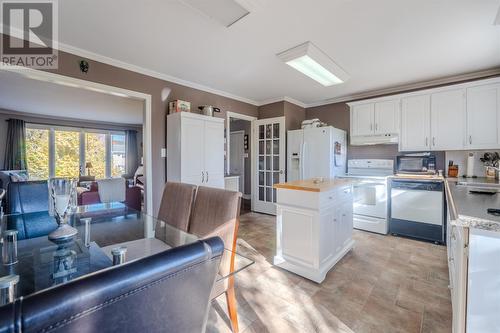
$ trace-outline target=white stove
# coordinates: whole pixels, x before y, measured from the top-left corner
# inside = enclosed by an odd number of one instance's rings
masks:
[[[347,177],[353,177],[359,180],[353,184],[353,189],[354,203],[353,210],[354,228],[384,234],[388,234],[388,206],[387,183],[387,177],[393,175],[394,171],[394,161],[381,159],[354,159],[348,161],[348,173]]]

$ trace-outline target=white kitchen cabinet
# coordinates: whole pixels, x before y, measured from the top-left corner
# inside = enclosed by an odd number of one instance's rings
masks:
[[[399,100],[383,100],[383,101],[361,104],[354,104],[351,108],[351,135],[356,136],[363,136],[385,134],[395,134],[399,132]]]
[[[316,191],[300,188],[305,183],[313,181],[305,181],[291,182],[283,185],[289,184],[291,188],[277,188],[277,249],[273,264],[318,283],[323,281],[327,273],[355,244],[352,238],[353,222],[353,205],[352,188],[350,181],[340,180],[329,181],[332,185],[327,189],[324,185],[320,190]]]
[[[415,96],[410,96],[402,98],[401,105],[401,122],[400,145],[400,151],[415,151],[428,150],[431,148],[430,143],[430,95],[419,95]]]
[[[431,117],[430,121],[431,127],[431,138],[430,140],[431,150],[463,150],[465,143],[466,118],[465,105],[465,89],[456,89],[452,90],[439,92],[431,94]]]
[[[467,88],[467,126],[466,145],[467,149],[490,149],[499,148],[499,135],[500,127],[499,122],[500,84],[493,84]]]
[[[374,103],[374,134],[389,134],[399,133],[399,100],[388,100]]]
[[[360,135],[360,136],[373,134],[374,128],[374,103],[370,103],[366,104],[357,105],[353,106],[351,110],[351,135]]]
[[[181,112],[172,114],[167,117],[167,180],[211,187],[224,188],[224,119],[211,117],[187,112]]]

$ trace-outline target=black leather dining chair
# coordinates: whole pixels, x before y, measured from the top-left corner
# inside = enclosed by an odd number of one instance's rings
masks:
[[[168,250],[155,255],[110,268],[17,300],[0,308],[0,332],[152,332],[204,332],[208,315],[210,295],[215,281],[224,247],[222,240],[218,236]]]

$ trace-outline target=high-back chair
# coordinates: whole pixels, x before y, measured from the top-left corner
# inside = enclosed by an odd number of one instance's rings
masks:
[[[197,235],[200,237],[207,237],[218,236],[224,241],[224,245],[227,250],[222,259],[219,271],[221,275],[226,276],[234,270],[234,263],[239,222],[241,199],[241,193],[220,189],[205,187],[198,187],[193,209],[189,225],[189,232]],[[228,313],[231,321],[233,332],[238,332],[237,308],[234,287],[234,279],[231,277],[227,279],[223,279],[215,284],[212,294],[212,299],[217,297],[225,293],[228,307]]]
[[[167,182],[165,185],[158,215],[158,219],[186,232],[188,231],[188,226],[197,187],[195,185],[173,182]],[[156,229],[155,234],[156,237],[162,239],[158,233],[162,229]]]
[[[188,245],[175,248],[141,259],[86,276],[35,294],[0,307],[0,332],[134,332],[205,332],[211,293],[224,249],[220,238],[215,237]]]

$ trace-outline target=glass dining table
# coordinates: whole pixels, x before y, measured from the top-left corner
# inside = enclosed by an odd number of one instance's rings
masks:
[[[8,215],[2,217],[0,227],[2,248],[13,245],[7,242],[7,236],[14,228],[22,237],[17,242],[17,254],[10,264],[8,259],[3,258],[0,268],[0,289],[6,286],[2,282],[8,278],[15,283],[14,298],[24,297],[37,292],[110,267],[114,265],[146,257],[168,249],[196,242],[200,237],[183,231],[167,223],[144,213],[130,209],[123,204],[117,203],[99,204],[76,207],[68,222],[78,230],[76,237],[64,244],[56,244],[50,241],[46,235],[58,226],[48,212]],[[221,270],[217,276],[217,281],[229,278],[253,264],[253,261],[226,248],[222,256],[234,256],[234,266],[229,272]],[[30,226],[41,223],[50,226],[40,235],[35,233],[36,237],[30,237]]]

